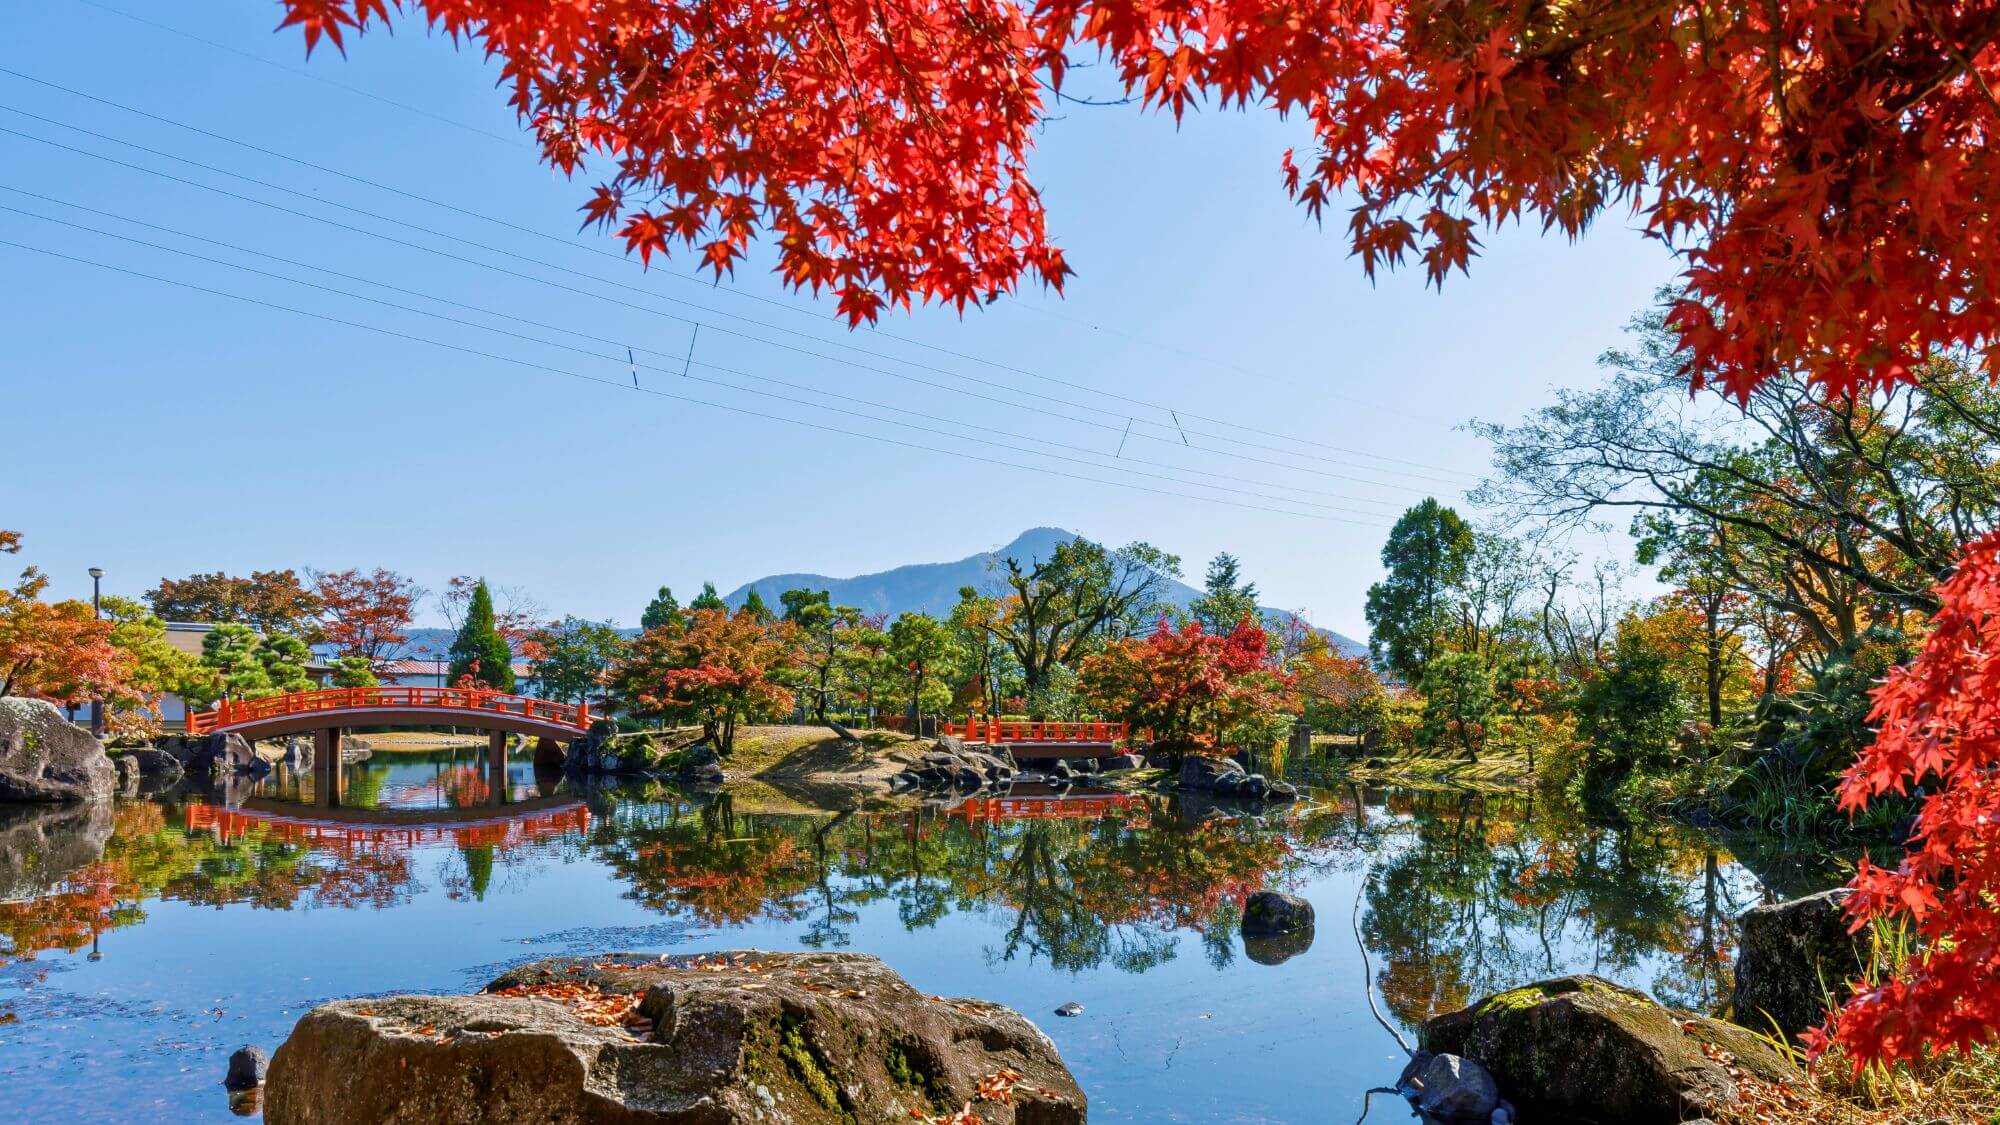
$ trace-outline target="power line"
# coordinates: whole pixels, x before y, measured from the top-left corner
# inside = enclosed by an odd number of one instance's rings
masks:
[[[927,433],[932,431],[926,427],[799,400],[722,381],[691,375],[688,368],[693,366],[917,418],[970,431],[976,436],[994,435],[1102,457],[1096,450],[1048,439],[996,429],[980,424],[903,408],[710,363],[692,361],[692,338],[689,356],[682,362],[681,377],[814,409],[822,409]],[[1,204],[0,210],[77,230],[357,300],[482,331],[487,331],[601,360],[616,362],[618,356],[600,353],[385,300],[279,274],[181,249]],[[591,334],[344,273],[141,222],[120,219],[187,238],[408,295],[553,332],[557,332],[616,347],[616,341]],[[1175,483],[1229,492],[1270,501],[1357,515],[1380,517],[1386,513],[1364,511],[1251,491],[1047,453],[1033,455]],[[1311,494],[1312,490],[1239,478],[1155,462],[1134,461],[1195,476],[1208,476]],[[670,374],[671,369],[652,364],[637,364],[631,345],[626,347],[627,364],[633,373],[633,387],[638,387],[637,372],[640,368]],[[0,189],[69,206],[60,201],[0,184]],[[652,355],[664,354],[640,347]]]
[[[229,144],[381,191],[412,200],[466,217],[493,224],[510,230],[557,243],[571,249],[584,251],[628,264],[632,261],[628,255],[615,253],[517,223],[404,189],[399,188],[210,130],[173,119],[1,66],[0,73],[115,109]],[[1044,374],[1020,367],[898,335],[875,328],[869,330],[883,337],[956,358],[977,363],[1119,401],[1172,414],[1183,413],[1191,418],[1245,432],[1418,469],[1428,469],[1468,478],[1474,475],[1441,466],[1354,449],[1325,442],[1263,429],[1195,413]],[[737,290],[729,290],[732,294],[793,312],[817,316],[819,312],[792,303]],[[676,280],[707,285],[700,278],[671,271],[662,271],[667,276]],[[1241,371],[1245,369],[1204,357],[1193,356],[1201,361]],[[810,339],[839,346],[852,346],[808,335]],[[1139,420],[1140,425],[1149,425],[1165,430],[1166,424]],[[77,128],[58,121],[36,117],[60,127]],[[753,320],[750,322],[784,331],[790,331],[768,323]],[[130,143],[98,134],[90,134],[119,143]],[[1097,324],[1089,324],[1093,331],[1108,331]],[[1222,435],[1206,435],[1225,441],[1232,440]],[[1182,349],[1168,347],[1191,356],[1195,355]],[[211,169],[225,175],[237,175],[226,171]],[[894,357],[886,357],[898,362],[912,362]],[[1072,403],[1077,408],[1098,409]],[[12,110],[27,116],[36,116],[19,110]],[[736,315],[708,309],[721,315]],[[177,159],[170,154],[155,153]],[[1130,338],[1132,334],[1118,333]],[[1103,411],[1109,415],[1117,412]],[[275,190],[291,190],[279,187]]]
[[[44,145],[443,258],[684,323],[698,324],[742,339],[1016,409],[1035,411],[1107,430],[1120,430],[1116,422],[1099,422],[1058,413],[794,345],[685,316],[646,307],[338,221],[2,126],[0,132]],[[836,347],[840,347],[1005,392],[1107,416],[1118,421],[1129,420],[1126,415],[847,345],[665,295],[330,200],[1,104],[3,110],[245,182],[581,278]],[[1351,462],[1250,443],[1197,430],[1175,431],[1190,448],[1293,471],[1412,493],[1428,491],[1424,488],[1287,463],[1223,448],[1187,443],[1187,433],[1288,456],[1346,466]],[[1460,483],[1403,471],[1404,476],[1459,488]],[[1172,445],[1173,439],[1139,432],[1135,436]]]
[[[92,0],[72,0],[78,4],[263,65],[459,129],[519,147],[519,137],[512,137],[475,126],[414,106],[381,96],[365,89],[335,80],[234,47],[205,38],[172,26],[129,13]]]
[[[651,388],[632,388],[618,380],[601,377],[316,312],[172,278],[168,278],[7,239],[0,239],[0,245],[117,273],[404,340],[615,388],[800,426],[978,462],[1154,494],[1276,514],[1352,524],[1357,522],[1293,509],[1276,508],[1110,480],[906,441]]]

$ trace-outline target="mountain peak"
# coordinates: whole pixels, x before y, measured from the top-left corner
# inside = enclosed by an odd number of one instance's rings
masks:
[[[952,561],[906,565],[879,572],[843,578],[810,573],[774,574],[748,582],[731,591],[724,599],[731,608],[739,607],[754,588],[768,605],[776,606],[783,591],[800,589],[827,590],[834,605],[850,605],[872,614],[896,615],[916,611],[944,618],[959,599],[959,590],[967,585],[988,590],[998,585],[1001,562],[1011,557],[1025,564],[1047,559],[1057,546],[1081,537],[1076,532],[1040,525],[1026,530],[1003,546]],[[1201,591],[1183,582],[1170,580],[1165,600],[1185,608]],[[1338,634],[1327,633],[1337,648],[1350,655],[1366,651],[1364,645]]]

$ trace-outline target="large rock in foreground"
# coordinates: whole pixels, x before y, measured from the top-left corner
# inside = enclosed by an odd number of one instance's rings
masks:
[[[1754,1034],[1733,1024],[1662,1006],[1645,995],[1591,975],[1552,979],[1482,999],[1467,1008],[1426,1021],[1421,1035],[1424,1050],[1461,1055],[1483,1065],[1530,1122],[1544,1114],[1614,1125],[1669,1125],[1697,1118],[1736,1102],[1740,1098],[1732,1068],[1764,1081],[1781,1082],[1797,1076],[1788,1063]]]
[[[1828,995],[1846,996],[1846,983],[1864,974],[1870,954],[1866,937],[1849,933],[1843,905],[1850,891],[1841,888],[1795,900],[1756,907],[1742,915],[1731,1017],[1737,1023],[1767,1033],[1774,1027],[1789,1038],[1823,1021]]]
[[[116,789],[118,772],[98,741],[84,728],[68,722],[57,708],[46,701],[9,697],[0,699],[0,801],[68,801],[109,799]]]
[[[872,956],[750,953],[661,958],[630,954],[540,961],[505,975],[477,996],[413,996],[331,1002],[306,1013],[273,1058],[266,1081],[265,1117],[276,1125],[353,1121],[427,1123],[514,1122],[852,1123],[946,1115],[967,1104],[989,1125],[1072,1125],[1086,1120],[1086,1100],[1047,1037],[1017,1012],[982,1000],[925,997]]]

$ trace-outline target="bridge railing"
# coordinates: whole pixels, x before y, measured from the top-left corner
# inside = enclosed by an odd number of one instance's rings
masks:
[[[223,728],[262,720],[333,711],[416,709],[519,716],[569,728],[581,733],[591,724],[588,703],[569,704],[483,689],[451,687],[374,686],[318,690],[249,700],[221,700],[215,709],[187,714],[187,732],[192,735],[210,733]]]
[[[969,743],[992,744],[1020,743],[1049,744],[1073,743],[1108,744],[1125,741],[1129,736],[1129,725],[1124,722],[1085,721],[1081,722],[996,720],[973,717],[962,723],[946,722],[938,724],[940,734],[957,736]]]

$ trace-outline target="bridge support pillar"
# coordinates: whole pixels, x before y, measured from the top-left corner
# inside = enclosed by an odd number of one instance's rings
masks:
[[[497,806],[504,802],[507,783],[507,754],[509,735],[505,732],[496,730],[489,733],[488,760],[489,804]]]
[[[342,775],[342,762],[341,733],[339,728],[326,728],[314,732],[314,751],[315,805],[324,809],[340,805],[340,782]]]

